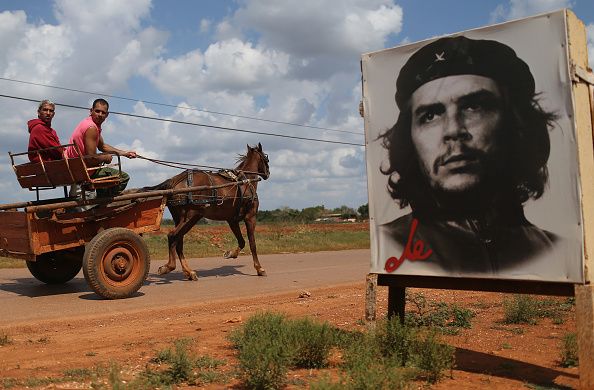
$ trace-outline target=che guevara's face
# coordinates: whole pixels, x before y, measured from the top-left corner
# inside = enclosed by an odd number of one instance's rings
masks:
[[[464,192],[475,189],[483,183],[501,148],[498,132],[503,121],[501,92],[494,80],[486,77],[474,75],[454,75],[430,81],[418,88],[411,96],[411,111],[412,115],[411,132],[412,142],[419,160],[421,171],[425,174],[431,188],[448,193]]]

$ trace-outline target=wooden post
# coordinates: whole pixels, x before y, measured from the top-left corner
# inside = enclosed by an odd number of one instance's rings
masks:
[[[567,11],[567,31],[569,47],[569,57],[572,70],[572,90],[575,103],[575,118],[580,176],[579,178],[582,198],[581,203],[582,207],[584,243],[584,273],[585,285],[575,285],[577,338],[579,353],[579,370],[580,378],[579,389],[594,389],[594,291],[591,283],[593,275],[594,239],[594,177],[592,173],[594,169],[593,124],[591,98],[591,87],[580,73],[588,69],[588,61],[585,26],[571,11]]]
[[[365,318],[366,322],[369,328],[374,328],[376,319],[376,309],[377,287],[377,282],[378,278],[377,274],[371,273],[366,276],[366,295]]]
[[[387,317],[390,318],[396,314],[400,319],[400,323],[404,323],[405,307],[405,295],[406,287],[402,287],[390,285],[388,288],[388,310]]]
[[[594,389],[594,324],[594,286],[590,285],[575,285],[576,307],[576,318],[579,367],[579,389]]]

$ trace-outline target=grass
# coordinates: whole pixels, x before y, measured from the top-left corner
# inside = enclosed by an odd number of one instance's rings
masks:
[[[347,230],[335,230],[329,229],[324,225],[264,225],[256,228],[256,241],[259,254],[291,253],[370,248],[368,224],[358,224],[359,229]],[[220,256],[225,250],[235,248],[237,244],[234,236],[228,228],[213,229],[211,225],[197,225],[186,236],[184,243],[184,251],[186,256],[195,258]],[[146,241],[152,258],[159,259],[167,257],[167,238],[165,233],[145,235]],[[244,249],[246,254],[250,253],[248,244]],[[244,228],[244,237],[247,242],[247,236]]]
[[[261,224],[256,227],[256,240],[259,254],[290,253],[343,250],[352,249],[365,249],[370,247],[368,223],[346,224],[338,224],[338,229],[333,229],[334,225],[328,224]],[[235,238],[227,226],[219,224],[210,224],[208,225],[197,225],[190,230],[184,242],[184,251],[187,257],[195,258],[220,256],[224,252],[237,246]],[[167,246],[167,237],[165,232],[146,234],[143,237],[147,245],[152,259],[164,259],[168,257]],[[27,263],[23,260],[0,257],[0,268],[25,268]],[[246,254],[250,253],[249,244],[244,249]],[[245,226],[242,230],[246,241]],[[163,227],[164,231],[172,227]]]
[[[547,298],[536,298],[529,295],[519,294],[515,294],[511,297],[506,297],[503,302],[504,312],[504,317],[503,322],[507,324],[536,324],[539,318],[550,318],[554,324],[562,324],[569,311],[574,307],[575,300],[571,298],[563,300]]]
[[[560,360],[563,367],[573,367],[578,366],[579,361],[578,358],[578,348],[577,337],[576,333],[569,333],[564,336],[562,341],[561,354]]]
[[[17,268],[26,268],[26,262],[23,260],[4,257],[0,257],[0,269]]]
[[[406,314],[405,321],[408,325],[417,326],[434,327],[442,333],[447,334],[454,335],[459,333],[460,328],[470,329],[472,325],[471,321],[476,315],[472,310],[461,307],[455,304],[450,304],[443,302],[428,302],[424,295],[420,293],[414,293],[412,294],[407,294],[406,301],[410,304],[411,308]]]
[[[97,383],[101,377],[105,376],[106,370],[101,366],[96,366],[92,368],[74,368],[63,371],[61,376],[53,377],[30,377],[25,379],[9,378],[3,378],[0,382],[3,388],[7,389],[16,388],[24,388],[49,387],[47,386],[68,382],[86,382]]]
[[[165,389],[176,388],[177,385],[184,384],[191,386],[200,386],[210,383],[216,383],[225,384],[229,378],[227,374],[216,370],[227,362],[207,356],[196,356],[190,351],[194,340],[187,338],[175,340],[172,347],[159,351],[144,369],[133,378],[123,378],[120,367],[117,363],[112,362],[107,379],[110,389],[116,389],[137,390],[159,388]]]
[[[423,380],[433,384],[442,377],[444,372],[453,367],[453,348],[440,343],[438,333],[434,328],[419,328],[401,324],[397,317],[381,322],[375,329],[368,332],[348,332],[308,319],[291,320],[279,313],[263,312],[251,317],[230,335],[230,339],[237,350],[240,369],[240,377],[245,387],[251,389],[279,389],[290,383],[286,375],[290,369],[327,367],[330,354],[333,349],[339,349],[343,357],[338,380],[323,376],[309,385],[311,389],[397,389],[406,388],[412,380]]]
[[[285,328],[286,320],[282,314],[266,312],[257,314],[249,318],[243,326],[230,335],[231,342],[238,351],[238,359],[241,372],[241,378],[248,388],[259,389],[274,389],[283,387],[286,382],[286,376],[295,352],[289,348],[289,335]]]

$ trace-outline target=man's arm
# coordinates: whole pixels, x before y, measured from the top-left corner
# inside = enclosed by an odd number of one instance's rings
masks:
[[[126,156],[128,158],[133,158],[137,157],[137,155],[135,151],[125,151],[114,147],[108,144],[104,143],[102,136],[100,136],[99,139],[98,146],[97,144],[98,149],[105,153],[114,153],[120,155]]]
[[[86,154],[88,156],[92,156],[95,158],[92,160],[102,163],[110,163],[112,160],[112,156],[109,154],[98,154],[97,152],[98,146],[102,144],[102,140],[99,136],[99,142],[97,142],[97,136],[98,132],[97,128],[92,126],[87,129],[85,133],[84,139]]]

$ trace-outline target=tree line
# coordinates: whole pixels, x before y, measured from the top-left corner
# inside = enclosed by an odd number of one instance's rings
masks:
[[[257,221],[262,222],[288,222],[305,223],[334,220],[344,220],[349,219],[364,220],[369,218],[368,203],[357,208],[357,210],[345,205],[331,209],[327,209],[322,205],[304,208],[300,210],[287,207],[283,207],[272,210],[262,210],[258,211]]]
[[[280,222],[297,223],[304,223],[321,222],[341,220],[365,220],[369,218],[369,211],[368,204],[360,205],[356,210],[345,205],[331,209],[327,209],[322,205],[304,208],[300,210],[287,207],[283,207],[272,210],[259,210],[257,216],[257,221],[265,223],[276,223]],[[173,221],[169,218],[165,218],[162,223],[164,225],[173,225]],[[206,224],[210,222],[203,218],[197,224]]]

